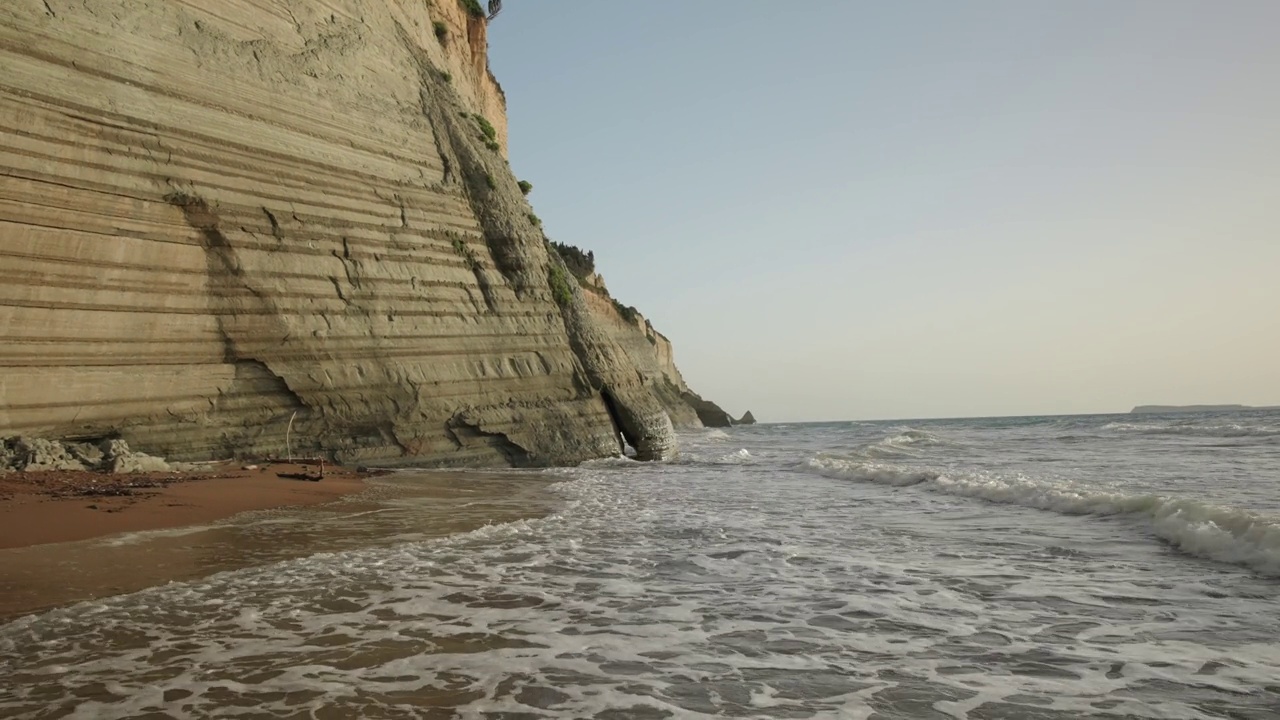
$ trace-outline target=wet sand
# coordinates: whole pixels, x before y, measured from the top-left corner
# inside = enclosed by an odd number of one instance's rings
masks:
[[[44,471],[27,473],[17,472],[0,475],[0,549],[76,541],[118,533],[173,528],[212,522],[243,512],[285,506],[305,506],[328,502],[363,489],[362,473],[328,465],[322,480],[315,482],[280,475],[319,474],[314,467],[279,463],[257,466],[218,464],[199,472],[171,472],[116,475],[93,472]]]
[[[322,553],[424,540],[549,513],[557,503],[546,490],[551,479],[537,474],[509,472],[404,471],[364,480],[350,472],[315,483],[277,478],[273,467],[269,476],[261,472],[225,477],[217,471],[199,480],[182,480],[163,487],[133,488],[138,496],[50,497],[34,492],[14,493],[6,483],[0,487],[10,497],[0,500],[0,538],[9,543],[0,549],[0,624],[29,613],[130,592],[161,584],[194,580],[208,575]],[[32,545],[32,538],[60,538],[64,540]],[[10,522],[24,530],[9,530]]]

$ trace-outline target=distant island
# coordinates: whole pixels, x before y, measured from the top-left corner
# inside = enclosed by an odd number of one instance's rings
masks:
[[[1280,406],[1271,406],[1263,407],[1234,404],[1226,405],[1193,405],[1177,406],[1155,405],[1143,405],[1134,407],[1129,414],[1155,414],[1178,413],[1225,412],[1253,410],[1280,410]]]

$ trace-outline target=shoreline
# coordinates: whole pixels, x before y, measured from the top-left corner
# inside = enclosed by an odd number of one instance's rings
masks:
[[[225,461],[199,471],[155,472],[120,475],[89,471],[43,471],[0,473],[0,550],[79,541],[124,533],[182,528],[221,521],[243,512],[287,507],[304,507],[330,502],[362,490],[368,474],[330,465],[319,482],[280,477],[307,473],[308,466],[285,463],[247,465]]]
[[[318,483],[277,478],[274,473],[293,470],[278,464],[254,470],[226,467],[203,473],[154,473],[164,477],[96,475],[87,478],[47,477],[23,497],[13,492],[14,474],[0,476],[0,538],[10,544],[0,546],[0,625],[88,601],[97,602],[175,582],[195,582],[216,573],[253,568],[320,554],[389,546],[469,532],[485,526],[544,516],[560,504],[546,488],[559,479],[528,472],[427,470],[362,473],[339,469]],[[136,494],[116,496],[114,485],[126,482],[159,486],[124,488]],[[37,538],[67,538],[40,543],[12,544]],[[10,528],[16,519],[24,528],[17,534]],[[96,523],[85,527],[76,526],[80,518]],[[74,494],[88,490],[99,493],[89,496]],[[100,487],[83,486],[96,479]],[[57,521],[58,527],[40,528]]]

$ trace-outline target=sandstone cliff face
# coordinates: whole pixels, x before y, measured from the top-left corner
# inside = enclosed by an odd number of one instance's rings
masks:
[[[615,342],[623,349],[627,359],[661,403],[676,426],[697,427],[703,425],[691,406],[681,398],[689,390],[673,361],[670,342],[655,330],[645,318],[637,313],[633,320],[622,316],[604,290],[593,290],[590,286],[582,292],[587,309]],[[596,287],[603,288],[602,279]]]
[[[503,95],[487,69],[484,21],[469,17],[455,0],[224,0],[8,0],[0,15],[0,338],[0,433],[79,438],[121,437],[143,451],[182,459],[279,452],[291,418],[294,447],[346,461],[542,465],[616,454],[621,431],[644,457],[665,457],[675,448],[671,424],[694,422],[689,406],[673,401],[668,384],[686,392],[663,338],[642,354],[578,286],[555,292],[561,262],[547,247],[505,161],[506,123]],[[477,114],[493,125],[496,141],[487,139]]]

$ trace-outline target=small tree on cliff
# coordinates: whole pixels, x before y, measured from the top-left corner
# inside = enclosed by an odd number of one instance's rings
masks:
[[[584,280],[595,271],[594,251],[584,251],[574,246],[549,240],[551,246],[561,258],[572,274],[580,281]]]

